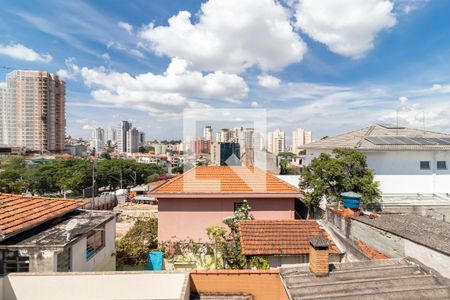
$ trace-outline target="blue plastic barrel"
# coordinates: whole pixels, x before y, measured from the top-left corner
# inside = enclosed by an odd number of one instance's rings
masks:
[[[162,270],[163,254],[161,251],[156,251],[154,252],[148,252],[148,259],[147,270],[153,270],[158,271]]]
[[[353,192],[346,192],[341,194],[344,207],[345,208],[358,209],[360,206],[361,199],[361,195],[357,193]]]

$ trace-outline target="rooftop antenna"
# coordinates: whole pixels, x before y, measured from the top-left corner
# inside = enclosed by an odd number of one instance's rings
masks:
[[[397,108],[396,111],[396,135],[398,136],[399,120],[399,108]]]
[[[422,113],[422,117],[423,129],[423,134],[425,137],[425,131],[426,133],[425,128],[425,112],[423,109]]]

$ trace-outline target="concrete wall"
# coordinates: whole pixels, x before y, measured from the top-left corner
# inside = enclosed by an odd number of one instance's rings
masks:
[[[285,290],[278,270],[230,270],[208,271],[202,271],[199,270],[191,272],[191,291],[196,293],[215,294],[237,294],[252,295],[254,300],[289,300],[288,296]]]
[[[416,259],[425,265],[434,269],[442,275],[446,277],[450,278],[450,256],[444,254],[432,249],[391,233],[379,229],[353,219],[344,219],[329,211],[327,218],[330,225],[338,230],[340,234],[344,235],[348,239],[353,242],[359,240],[371,248],[378,251],[391,258],[397,258],[409,256]]]
[[[404,248],[405,256],[413,257],[425,265],[437,271],[442,275],[450,279],[450,256],[438,252],[431,249],[408,240],[404,240]]]
[[[61,251],[61,249],[54,249],[56,250],[49,249],[45,249],[41,250],[34,248],[28,249],[20,249],[19,252],[20,256],[25,256],[29,257],[29,272],[55,272],[57,268],[57,263],[56,261],[57,253]]]
[[[159,241],[167,241],[173,239],[181,240],[191,238],[196,241],[200,240],[207,243],[209,240],[206,234],[206,228],[213,225],[227,226],[222,222],[224,218],[233,215],[235,202],[241,202],[246,198],[216,198],[186,199],[174,198],[172,199],[159,199],[158,208],[158,237]],[[256,198],[254,199],[247,199],[251,208],[251,215],[256,219],[276,219],[283,220],[294,219],[294,198]]]
[[[115,271],[115,219],[114,219],[105,224],[105,246],[97,253],[89,259],[86,258],[87,237],[81,239],[76,243],[71,246],[71,270],[74,272],[99,271]]]
[[[115,299],[189,299],[189,289],[188,274],[184,273],[176,273],[148,272],[142,271],[140,272],[116,272],[94,273],[64,273],[42,274],[21,273],[11,274],[4,278],[3,297],[0,293],[0,300],[62,300]]]
[[[383,193],[450,193],[450,158],[450,151],[374,151],[372,152],[366,152],[368,166],[376,172],[375,180],[380,182],[380,188]],[[321,152],[326,153],[331,153],[331,151],[307,150],[306,160],[306,164],[310,163],[312,159],[320,155]],[[431,170],[420,170],[420,161],[430,161]],[[448,170],[437,170],[436,165],[437,161],[446,161]]]

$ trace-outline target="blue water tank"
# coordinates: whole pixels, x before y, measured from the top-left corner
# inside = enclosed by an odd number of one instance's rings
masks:
[[[162,270],[163,254],[161,251],[155,251],[153,252],[148,252],[148,259],[147,270],[151,270],[158,271]]]
[[[342,198],[342,203],[343,201],[344,208],[359,209],[361,200],[361,195],[357,193],[353,192],[346,192],[341,194]]]

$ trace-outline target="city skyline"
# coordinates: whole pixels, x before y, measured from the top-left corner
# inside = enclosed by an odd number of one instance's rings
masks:
[[[448,98],[450,94],[448,69],[450,41],[445,38],[449,33],[449,2],[372,0],[344,8],[350,17],[353,11],[368,18],[348,18],[348,24],[339,24],[339,10],[334,9],[332,1],[324,5],[323,10],[333,26],[324,29],[339,37],[338,41],[331,40],[321,31],[325,25],[310,12],[316,8],[307,1],[260,1],[258,10],[254,8],[255,2],[245,1],[244,8],[254,12],[247,27],[236,28],[242,33],[234,46],[243,51],[233,61],[230,43],[235,36],[233,27],[221,15],[238,15],[232,0],[222,7],[216,0],[161,3],[136,2],[131,5],[114,0],[108,4],[80,1],[76,4],[48,0],[38,8],[25,2],[5,0],[6,9],[1,11],[0,87],[6,74],[15,69],[38,70],[59,74],[67,83],[67,135],[88,138],[91,129],[98,126],[111,127],[121,120],[128,120],[144,131],[149,139],[176,139],[182,136],[181,122],[183,109],[195,107],[232,108],[266,108],[268,113],[268,130],[280,129],[289,132],[298,127],[311,128],[319,137],[344,132],[351,128],[382,122],[395,122],[398,114],[400,124],[415,127],[423,127],[423,115],[426,129],[450,131],[449,105]],[[207,39],[196,41],[196,35],[216,38],[223,46],[206,55],[212,42]],[[258,20],[268,20],[286,30],[276,35],[270,34],[271,27]],[[256,50],[246,36],[263,37]],[[199,48],[195,55],[189,50],[191,43],[196,43]],[[180,28],[189,28],[187,36],[178,35]],[[371,14],[377,6],[381,8],[377,14]],[[75,23],[73,15],[80,16]],[[215,28],[213,19],[221,29]]]

